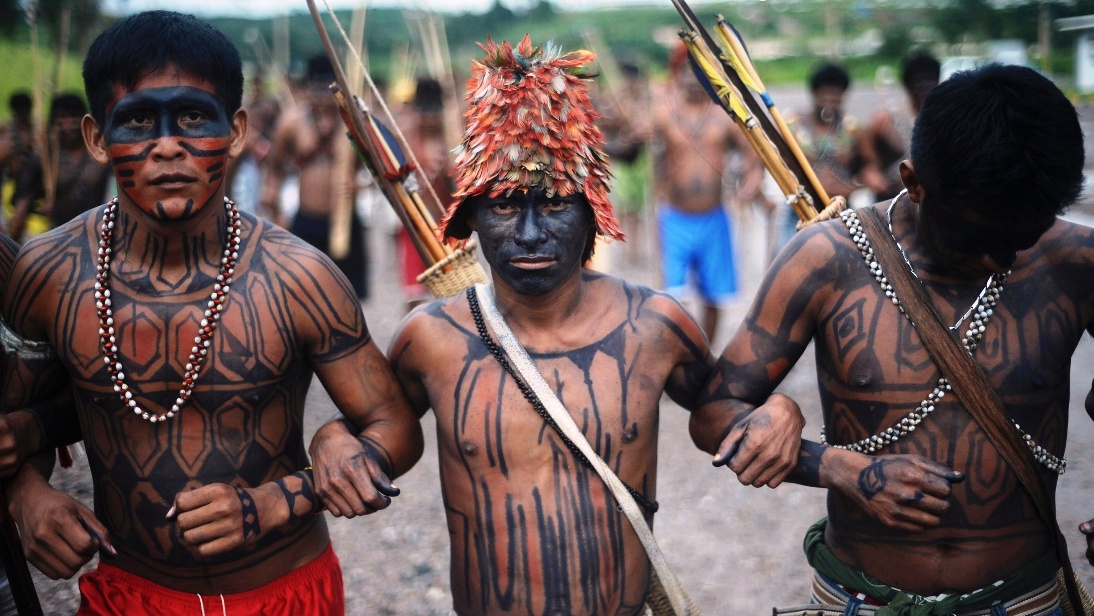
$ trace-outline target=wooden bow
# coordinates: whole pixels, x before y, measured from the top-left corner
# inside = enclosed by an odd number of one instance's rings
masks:
[[[822,210],[830,211],[830,205],[842,209],[842,199],[833,204],[814,172],[759,77],[736,30],[722,16],[718,15],[717,32],[725,48],[720,47],[697,19],[685,0],[671,0],[687,26],[678,33],[687,48],[690,61],[697,77],[711,96],[741,128],[766,168],[771,173],[790,205],[803,222],[815,221]]]
[[[444,262],[453,255],[454,249],[438,238],[436,220],[444,213],[440,201],[425,177],[413,173],[421,168],[406,142],[364,65],[328,4],[326,8],[357,61],[378,105],[382,108],[391,125],[390,129],[378,120],[354,93],[314,1],[307,0],[308,7],[334,71],[335,83],[331,87],[351,141],[377,183],[401,220],[419,254],[428,266]]]

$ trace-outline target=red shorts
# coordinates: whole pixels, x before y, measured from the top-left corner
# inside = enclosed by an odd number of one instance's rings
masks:
[[[344,588],[340,565],[332,547],[328,546],[324,552],[312,561],[261,587],[240,593],[221,595],[199,595],[169,589],[106,563],[100,563],[97,569],[82,576],[79,581],[81,604],[77,615],[100,616],[162,616],[167,615],[192,616],[343,616],[345,612]]]

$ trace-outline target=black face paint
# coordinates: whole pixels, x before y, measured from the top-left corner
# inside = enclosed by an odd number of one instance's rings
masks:
[[[121,96],[111,108],[103,128],[103,135],[120,190],[149,215],[160,219],[183,218],[196,214],[216,193],[223,181],[223,168],[228,157],[231,129],[231,121],[221,101],[211,92],[191,85],[139,89]]]
[[[555,289],[582,266],[582,258],[593,222],[591,209],[583,196],[557,197],[548,198],[542,189],[535,189],[529,192],[491,198],[485,197],[474,197],[472,214],[484,254],[491,267],[506,285],[522,295],[541,295]]]

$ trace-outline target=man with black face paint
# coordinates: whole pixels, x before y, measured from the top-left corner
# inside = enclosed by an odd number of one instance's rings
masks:
[[[1094,231],[1056,218],[1079,197],[1083,179],[1083,138],[1074,106],[1049,80],[1027,68],[995,65],[953,76],[926,96],[913,131],[910,158],[899,165],[905,191],[888,201],[804,229],[783,249],[764,279],[752,309],[721,358],[719,381],[741,401],[762,400],[778,386],[810,343],[814,342],[824,421],[821,443],[804,442],[798,468],[788,480],[829,489],[828,516],[808,531],[805,544],[808,561],[816,570],[812,597],[828,607],[793,608],[784,614],[846,614],[857,604],[886,605],[886,614],[1060,614],[1053,534],[982,425],[967,410],[973,388],[943,380],[917,329],[930,315],[905,315],[907,300],[889,286],[897,271],[874,260],[884,241],[897,252],[895,260],[924,291],[947,328],[984,371],[988,383],[1002,400],[1006,420],[1040,473],[1051,500],[1064,467],[1071,355],[1084,333],[1094,330]],[[880,237],[865,236],[866,216],[879,220]],[[1087,412],[1094,415],[1094,395],[1087,400]]]
[[[51,227],[57,227],[103,202],[111,176],[110,167],[94,159],[85,147],[81,132],[81,121],[87,110],[83,100],[76,94],[69,93],[56,96],[52,102],[49,121],[50,133],[50,152],[44,159],[36,158],[22,168],[17,180],[13,197],[14,209],[9,228],[13,238],[22,241],[28,215],[33,211],[38,211],[49,217]],[[52,191],[46,191],[43,164],[52,166],[54,174]]]
[[[608,171],[585,82],[573,73],[594,57],[588,51],[568,54],[534,48],[527,37],[517,46],[486,44],[487,59],[474,65],[468,95],[468,129],[454,163],[458,189],[441,227],[446,238],[462,241],[476,231],[494,280],[488,293],[590,444],[630,488],[651,523],[655,509],[659,402],[664,392],[688,409],[705,408],[704,420],[692,426],[720,444],[716,463],[729,463],[744,483],[776,485],[791,470],[801,425],[801,414],[786,398],[774,395],[768,405],[735,404],[701,392],[714,364],[702,331],[673,298],[582,267],[592,254],[595,236],[622,239],[607,197]],[[585,467],[525,397],[481,336],[470,297],[462,295],[425,305],[408,316],[390,347],[389,359],[415,410],[423,415],[432,408],[436,420],[444,501],[451,539],[451,584],[455,611],[461,615],[536,614],[643,614],[650,580],[650,563],[632,527],[595,471]],[[337,466],[324,458],[327,444],[356,443],[342,425],[329,423],[316,434],[316,471]],[[340,494],[352,494],[356,478],[349,474],[333,480]]]
[[[304,400],[315,374],[361,437],[353,461],[367,478],[357,515],[385,508],[397,491],[389,479],[413,465],[422,451],[421,430],[385,359],[371,340],[353,288],[325,255],[277,226],[239,211],[225,193],[224,164],[242,151],[247,129],[247,113],[240,108],[243,81],[239,53],[223,33],[191,16],[154,10],[122,20],[95,39],[83,66],[92,115],[82,118],[83,137],[93,157],[112,167],[120,190],[112,201],[26,244],[17,261],[3,301],[5,361],[2,406],[16,441],[35,451],[84,437],[95,490],[94,513],[48,485],[53,456],[31,458],[7,487],[12,516],[23,531],[29,560],[50,578],[70,577],[99,550],[104,559],[80,580],[81,614],[169,614],[336,615],[345,612],[341,571],[321,516],[303,440]],[[72,391],[75,405],[45,407],[35,403],[59,391]]]

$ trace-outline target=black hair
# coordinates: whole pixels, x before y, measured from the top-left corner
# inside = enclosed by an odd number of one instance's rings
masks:
[[[846,91],[850,85],[850,77],[846,70],[840,66],[832,63],[825,63],[816,69],[811,75],[809,81],[809,87],[811,92],[816,92],[823,87],[836,87],[842,90]]]
[[[167,11],[158,10],[139,13],[118,22],[99,35],[91,45],[83,65],[83,76],[92,116],[100,125],[104,124],[107,103],[112,99],[116,85],[130,90],[141,78],[173,65],[186,74],[208,81],[223,103],[228,115],[233,115],[241,106],[243,86],[242,64],[238,50],[225,34],[210,24],[193,16]]]
[[[1006,221],[1041,220],[1060,213],[1080,197],[1083,180],[1084,148],[1082,132],[1075,107],[1052,82],[1030,68],[992,64],[975,70],[959,72],[929,91],[912,132],[911,154],[916,174],[930,202],[956,212],[956,208],[970,208],[986,219]]]
[[[321,84],[325,87],[335,80],[335,75],[332,63],[328,57],[324,54],[320,54],[311,57],[307,60],[305,78],[309,84]]]
[[[919,84],[925,82],[935,84],[939,83],[941,67],[940,62],[932,55],[924,51],[919,51],[905,60],[902,69],[902,82],[905,88],[910,91]]]
[[[63,93],[54,97],[51,103],[49,118],[50,124],[59,116],[74,116],[81,119],[87,112],[87,107],[82,98],[78,95],[74,93]]]
[[[435,79],[427,77],[417,79],[413,103],[414,108],[423,113],[440,112],[443,107],[443,96],[441,84]]]
[[[31,112],[33,103],[30,95],[22,91],[18,91],[11,95],[8,102],[9,108],[14,115],[26,115]]]

